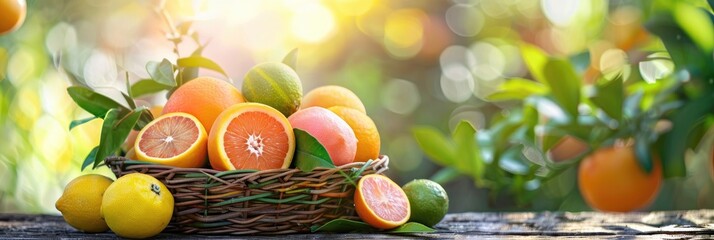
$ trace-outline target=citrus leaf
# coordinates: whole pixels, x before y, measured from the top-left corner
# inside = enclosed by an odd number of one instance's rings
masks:
[[[610,117],[618,121],[622,120],[623,110],[624,94],[622,74],[618,74],[615,78],[608,81],[604,81],[596,84],[595,89],[595,96],[591,97],[590,100],[601,109]]]
[[[545,78],[551,90],[550,92],[553,96],[556,102],[571,116],[578,116],[578,106],[580,101],[581,79],[576,73],[571,65],[568,61],[561,59],[552,59],[545,64],[544,73]]]
[[[703,123],[706,116],[714,110],[714,94],[708,94],[692,100],[679,110],[672,114],[672,129],[664,135],[664,147],[659,149],[662,154],[663,172],[665,177],[672,177],[685,176],[686,170],[684,160],[684,155],[687,148],[687,144],[691,136],[692,130],[697,126]]]
[[[121,92],[121,94],[125,101],[126,101],[130,108],[136,108],[136,104],[135,102],[130,96],[123,92]]]
[[[454,166],[455,162],[455,148],[445,136],[433,127],[414,127],[412,131],[417,142],[424,153],[435,162],[443,166]]]
[[[143,107],[140,109],[134,110],[122,115],[123,111],[116,109],[111,109],[104,118],[104,122],[102,126],[101,133],[100,142],[94,162],[94,169],[108,156],[110,156],[118,151],[125,140],[138,121],[142,113],[145,108]]]
[[[476,130],[470,122],[463,120],[459,122],[459,123],[452,134],[452,137],[456,146],[456,167],[463,172],[473,176],[478,183],[482,180],[484,171],[484,164],[479,152],[479,148],[476,142]]]
[[[441,169],[431,176],[429,179],[440,184],[445,184],[455,179],[461,175],[461,173],[457,170],[451,167],[446,167]]]
[[[181,58],[177,60],[177,65],[180,67],[197,67],[204,68],[215,71],[222,74],[224,76],[228,77],[225,71],[216,63],[212,60],[201,56],[191,56],[189,57]]]
[[[173,65],[168,59],[164,59],[160,62],[151,61],[147,63],[146,68],[147,71],[153,80],[161,84],[173,87],[178,85],[177,84],[174,78],[174,70]]]
[[[72,130],[73,128],[88,122],[92,120],[97,119],[97,117],[90,117],[82,119],[74,120],[70,123],[69,130]]]
[[[296,144],[295,149],[295,154],[293,160],[295,167],[305,172],[309,172],[318,167],[334,168],[335,166],[325,148],[311,135],[303,130],[295,128],[294,131]]]
[[[673,12],[675,20],[682,29],[692,40],[697,46],[705,52],[711,52],[714,48],[714,26],[708,13],[696,7],[686,4],[676,4]]]
[[[172,89],[172,86],[162,84],[152,79],[143,79],[131,85],[131,96],[135,98],[154,93],[164,90]]]
[[[519,78],[514,78],[506,81],[500,85],[497,91],[487,97],[487,100],[494,101],[517,100],[522,100],[532,95],[540,95],[545,94],[548,90],[546,86],[540,83],[531,80]]]
[[[386,232],[388,233],[399,234],[420,233],[428,233],[435,232],[435,230],[420,223],[414,222],[408,222],[401,226],[396,228]]]
[[[514,146],[505,151],[502,155],[499,162],[499,167],[504,170],[510,173],[518,175],[524,175],[528,173],[528,166],[523,160],[522,155],[522,151],[523,147],[520,145]]]
[[[125,73],[125,84],[127,91],[127,95],[131,97],[133,97],[131,86],[131,84],[129,80],[129,74],[127,70]],[[131,104],[135,104],[135,102],[133,101],[129,101],[127,100],[128,103]],[[133,108],[135,108],[135,106],[130,106]],[[124,99],[126,100],[126,98]]]
[[[363,222],[345,219],[335,219],[320,226],[314,226],[311,228],[311,232],[371,232],[377,232],[378,230]]]
[[[67,88],[68,93],[75,102],[79,106],[91,114],[97,117],[102,118],[106,115],[109,110],[114,108],[127,109],[115,101],[90,89],[86,87],[80,86],[72,86]]]
[[[298,69],[297,68],[297,64],[298,48],[291,50],[284,58],[281,62],[289,66],[294,70]]]
[[[536,80],[543,83],[547,83],[544,73],[545,66],[548,60],[548,57],[545,52],[536,46],[528,44],[523,44],[520,48],[523,59],[526,66],[533,77]]]
[[[81,171],[83,171],[87,166],[91,165],[95,162],[97,151],[98,153],[99,146],[95,146],[90,152],[85,159],[81,167]]]
[[[638,137],[640,138],[636,139],[635,146],[635,151],[637,160],[640,165],[645,171],[645,172],[649,174],[652,171],[653,167],[652,157],[650,152],[649,151],[648,141],[643,137]]]

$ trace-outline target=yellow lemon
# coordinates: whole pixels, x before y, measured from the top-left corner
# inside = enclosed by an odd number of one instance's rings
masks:
[[[133,173],[121,177],[110,186],[106,191],[103,197],[101,208],[102,215],[111,230],[119,236],[129,238],[147,238],[155,235],[161,232],[168,224],[171,219],[173,213],[174,201],[173,197],[167,188],[159,181],[155,178],[145,174],[137,173]]]
[[[57,201],[55,205],[57,209],[61,212],[66,222],[71,226],[79,230],[86,232],[104,232],[109,228],[100,214],[100,209],[102,202],[102,197],[105,191],[113,181],[105,176],[94,174],[89,174],[78,177],[71,181],[66,187],[62,195]]]

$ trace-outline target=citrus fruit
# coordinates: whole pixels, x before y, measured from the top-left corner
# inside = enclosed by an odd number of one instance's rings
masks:
[[[11,32],[19,28],[24,21],[26,14],[26,0],[0,0],[0,36]]]
[[[161,232],[168,224],[173,214],[174,204],[174,198],[165,185],[152,176],[139,173],[131,173],[118,178],[114,183],[109,186],[103,196],[101,207],[101,213],[107,224],[112,231],[119,236],[127,238],[147,238],[155,235]]]
[[[138,135],[139,131],[135,130],[131,130],[127,138],[121,147],[122,150],[127,153],[126,156],[128,156],[128,152],[133,149],[133,148],[135,144],[136,138]],[[154,106],[150,108],[149,109],[154,118],[160,117],[163,109],[163,106]]]
[[[325,108],[329,108],[335,106],[342,106],[355,109],[360,111],[366,114],[366,110],[363,104],[357,95],[348,89],[340,86],[333,85],[329,85],[316,88],[308,92],[303,98],[301,108],[306,108],[315,106],[319,106]]]
[[[399,226],[407,222],[410,217],[410,203],[404,191],[398,185],[388,178],[384,176],[376,174],[371,174],[363,177],[359,180],[354,197],[355,209],[361,219],[365,222],[373,227],[380,229],[391,229]]]
[[[409,200],[411,212],[410,222],[418,222],[430,227],[435,225],[441,221],[448,211],[449,201],[446,191],[437,183],[427,179],[417,179],[405,184],[402,188]]]
[[[317,140],[320,144],[324,146],[334,164],[338,166],[353,162],[355,158],[357,147],[357,139],[354,132],[346,122],[333,112],[321,107],[312,107],[299,110],[288,118],[293,128],[300,129],[307,132]]]
[[[565,136],[554,145],[548,152],[549,158],[555,162],[560,162],[570,160],[582,155],[588,150],[589,146],[585,143],[579,139],[571,136]]]
[[[297,111],[300,106],[302,97],[302,84],[296,72],[291,68],[283,63],[275,62],[267,62],[255,66],[245,75],[242,87],[242,92],[246,99],[251,102],[263,103],[276,109],[287,117]]]
[[[655,156],[652,172],[646,173],[636,159],[636,155],[632,146],[612,146],[599,149],[587,157],[580,163],[578,175],[578,182],[581,193],[588,204],[597,210],[612,212],[627,212],[642,209],[651,203],[656,197],[662,182],[662,171],[659,159]]]
[[[381,146],[380,136],[376,126],[372,119],[364,113],[354,109],[341,106],[335,106],[328,109],[336,114],[346,122],[354,132],[357,139],[357,145],[356,154],[354,160],[356,162],[365,162],[371,159],[378,159],[380,152],[380,144]]]
[[[285,168],[290,167],[295,148],[295,140],[294,133],[290,124],[284,115],[272,107],[258,103],[242,103],[229,108],[219,116],[209,134],[208,149],[211,166],[218,170],[251,169],[261,170]]]
[[[134,149],[137,159],[144,161],[173,166],[190,168],[203,166],[205,162],[206,156],[207,133],[197,118],[187,113],[175,112],[177,113],[169,113],[155,119],[148,124],[139,132]]]
[[[66,222],[71,226],[79,230],[92,233],[108,231],[108,226],[101,216],[100,211],[102,201],[102,197],[105,191],[113,181],[105,176],[95,174],[81,175],[67,184],[62,195],[57,201],[55,205],[57,210],[61,212]]]
[[[188,113],[196,117],[201,123],[207,131],[211,129],[213,123],[218,115],[226,109],[231,106],[238,103],[244,102],[244,98],[238,90],[228,82],[208,77],[199,77],[188,82],[179,87],[170,97],[164,107],[162,114],[174,112],[181,112]]]

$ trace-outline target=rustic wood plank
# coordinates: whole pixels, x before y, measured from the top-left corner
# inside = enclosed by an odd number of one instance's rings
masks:
[[[694,210],[692,211],[647,212],[622,214],[610,213],[582,212],[578,213],[556,212],[524,213],[466,213],[450,214],[436,227],[437,233],[408,235],[366,234],[296,234],[284,236],[259,236],[250,238],[269,239],[367,239],[440,238],[465,238],[477,236],[481,238],[498,238],[529,239],[550,236],[584,238],[613,236],[618,237],[695,238],[714,239],[714,210]],[[117,239],[113,233],[88,234],[79,232],[65,223],[61,216],[16,214],[0,214],[0,239],[15,238],[31,239],[36,238]],[[159,234],[156,239],[173,239],[180,238],[195,239],[248,238],[244,236],[207,236],[168,234]]]

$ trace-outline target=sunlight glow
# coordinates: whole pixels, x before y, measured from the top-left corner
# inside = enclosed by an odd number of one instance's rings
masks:
[[[300,6],[295,12],[291,24],[292,33],[301,41],[312,43],[318,43],[326,39],[332,35],[336,26],[334,17],[330,10],[317,3]]]

